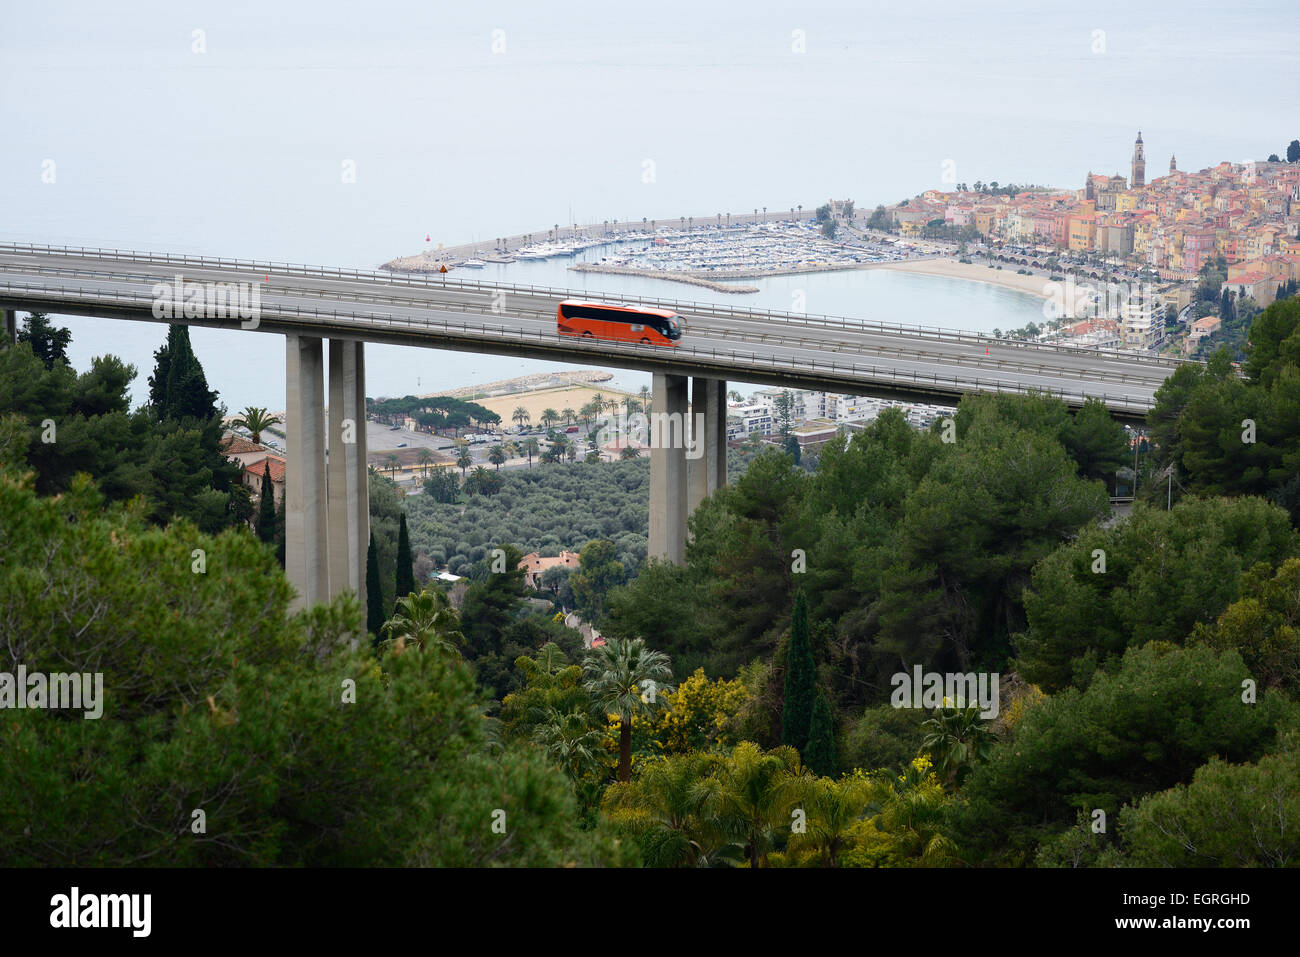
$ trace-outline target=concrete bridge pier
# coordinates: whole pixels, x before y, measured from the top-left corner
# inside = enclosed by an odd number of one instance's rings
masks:
[[[4,338],[6,346],[11,346],[16,344],[17,338],[17,310],[12,308],[0,307],[0,313],[3,317]]]
[[[687,512],[692,514],[705,498],[712,495],[727,483],[726,428],[726,380],[697,377],[692,378],[690,422],[693,449],[703,449],[703,454],[698,458],[687,458]],[[702,426],[701,434],[695,435],[696,426]]]
[[[661,424],[657,429],[652,424],[650,457],[651,463],[650,521],[648,556],[667,559],[679,565],[684,563],[687,537],[687,518],[704,499],[726,484],[726,425],[725,380],[693,377],[689,410],[687,404],[687,376],[654,374],[652,422],[682,424],[680,429]],[[698,458],[686,458],[687,445],[701,452]]]
[[[295,610],[332,599],[347,588],[358,594],[364,616],[365,590],[365,560],[369,541],[368,478],[366,459],[364,347],[362,342],[331,340],[329,344],[329,406],[331,413],[327,437],[325,414],[323,341],[318,337],[286,335],[288,452],[286,462],[286,574],[298,593],[293,604]]]
[[[665,425],[651,431],[651,487],[650,491],[648,556],[666,559],[680,566],[685,560],[687,501],[685,448],[687,401],[687,376],[655,373],[653,377],[652,422],[679,422],[683,428],[677,431]]]
[[[329,592],[327,490],[324,415],[324,370],[321,338],[291,334],[286,336],[287,388],[286,417],[287,446],[286,465],[286,574],[298,593],[292,605],[295,610],[328,600]]]
[[[368,485],[366,450],[364,345],[361,341],[329,340],[329,420],[327,458],[329,559],[330,598],[349,588],[359,597],[364,621],[366,595],[365,580],[366,558],[369,538]]]

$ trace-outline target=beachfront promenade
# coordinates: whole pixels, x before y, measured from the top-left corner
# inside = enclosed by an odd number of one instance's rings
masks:
[[[654,375],[654,411],[669,415],[702,414],[703,432],[689,443],[706,451],[702,459],[687,461],[684,444],[651,450],[651,554],[679,562],[684,558],[686,516],[697,503],[725,482],[725,383],[735,381],[844,393],[953,403],[964,393],[1052,393],[1074,408],[1096,398],[1119,417],[1140,422],[1152,405],[1156,389],[1180,365],[1176,360],[1012,341],[946,329],[915,329],[826,316],[747,310],[707,303],[648,299],[681,315],[685,338],[677,348],[559,337],[555,328],[556,302],[579,292],[274,263],[12,244],[0,246],[0,311],[12,341],[17,310],[184,324],[284,335],[287,340],[288,419],[287,570],[303,602],[311,604],[360,584],[368,539],[368,510],[364,463],[365,341],[637,370]],[[324,420],[325,340],[328,347],[330,406],[344,411],[326,437]],[[230,309],[227,303],[235,296],[250,308]]]

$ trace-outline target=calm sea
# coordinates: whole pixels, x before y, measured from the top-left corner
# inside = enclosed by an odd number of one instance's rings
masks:
[[[1283,90],[1291,89],[1300,24],[1290,0],[1233,4],[1095,2],[1071,11],[1027,0],[996,4],[839,2],[700,4],[683,0],[597,7],[571,0],[493,4],[234,0],[188,5],[165,0],[107,4],[3,4],[0,14],[0,239],[128,247],[365,267],[423,248],[425,235],[447,244],[604,219],[697,217],[851,197],[865,207],[963,180],[1078,185],[1088,171],[1127,173],[1134,135],[1142,129],[1150,179],[1167,168],[1171,153],[1185,169],[1282,153],[1297,130]],[[1041,315],[1036,299],[979,284],[873,271],[766,279],[759,294],[723,300],[788,309],[793,288],[804,289],[810,311],[983,330],[1018,326]],[[195,331],[194,340],[211,382],[229,406],[283,406],[283,343],[270,335]],[[368,391],[395,394],[542,370],[544,363],[372,346]],[[160,326],[71,318],[76,365],[111,350],[140,367],[139,399],[163,330]],[[482,276],[605,292],[703,299],[712,294],[690,287],[568,273],[561,261],[487,268]]]

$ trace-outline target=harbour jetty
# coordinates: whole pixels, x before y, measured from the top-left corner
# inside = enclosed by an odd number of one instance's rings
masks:
[[[677,282],[708,288],[719,292],[741,294],[759,292],[758,287],[718,281],[682,272],[654,270],[629,266],[608,265],[597,263],[580,263],[570,267],[572,271],[634,276]],[[750,278],[761,275],[773,275],[773,273],[753,272],[751,276],[738,276],[734,278]],[[731,274],[727,273],[727,278],[731,278]]]

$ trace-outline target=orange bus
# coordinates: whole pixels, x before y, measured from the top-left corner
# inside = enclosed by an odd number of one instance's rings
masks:
[[[566,300],[559,303],[557,314],[557,330],[560,335],[614,341],[626,341],[676,347],[681,340],[682,322],[675,312],[668,310],[589,301]]]

